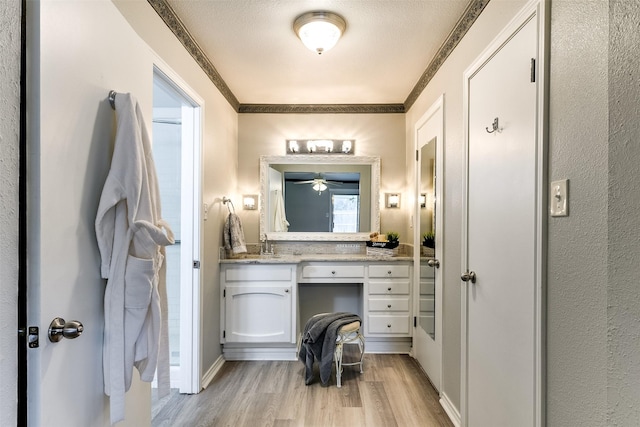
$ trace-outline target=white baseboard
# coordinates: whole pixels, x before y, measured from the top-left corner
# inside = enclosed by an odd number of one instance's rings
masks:
[[[393,339],[383,338],[375,338],[365,337],[365,353],[378,354],[409,354],[412,349],[412,343],[410,338],[397,338]]]
[[[459,412],[448,397],[443,391],[440,395],[440,403],[446,413],[455,427],[460,427],[461,423],[461,417]]]
[[[242,361],[259,361],[263,360],[282,361],[296,361],[297,359],[296,347],[285,347],[281,348],[273,347],[232,347],[225,345],[223,352],[225,360]]]
[[[224,357],[221,354],[217,359],[207,371],[203,376],[201,382],[201,389],[205,389],[211,382],[222,367],[224,365],[225,361]]]

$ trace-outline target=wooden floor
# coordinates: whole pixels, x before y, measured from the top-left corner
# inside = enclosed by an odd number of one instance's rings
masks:
[[[197,427],[214,426],[271,426],[275,427],[294,426],[328,427],[333,426],[370,426],[374,427],[391,426],[408,427],[453,426],[438,402],[438,396],[415,360],[408,355],[387,355],[365,354],[364,374],[360,374],[357,366],[344,368],[342,388],[337,388],[333,373],[329,386],[323,388],[318,378],[316,365],[316,381],[307,387],[304,383],[304,365],[300,362],[263,361],[253,362],[226,362],[209,386],[198,395],[180,395],[175,391],[168,397],[154,405],[153,427],[173,426]]]

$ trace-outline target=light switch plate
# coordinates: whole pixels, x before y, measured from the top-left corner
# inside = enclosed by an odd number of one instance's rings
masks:
[[[550,213],[552,217],[560,217],[569,215],[569,208],[568,179],[551,182],[550,195]]]

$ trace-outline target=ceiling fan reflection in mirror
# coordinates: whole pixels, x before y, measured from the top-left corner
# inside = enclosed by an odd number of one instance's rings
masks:
[[[327,190],[328,186],[338,186],[342,184],[342,182],[328,180],[322,177],[318,177],[313,179],[309,180],[295,182],[295,184],[311,184],[313,190],[318,192],[319,195],[321,195],[323,191]]]

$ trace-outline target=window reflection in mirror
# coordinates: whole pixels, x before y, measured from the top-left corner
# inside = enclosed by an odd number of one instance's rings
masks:
[[[284,172],[284,184],[285,210],[290,232],[358,232],[360,222],[360,172],[326,172],[322,173],[304,172]],[[368,209],[365,213],[368,217]],[[369,223],[365,219],[364,223]]]

